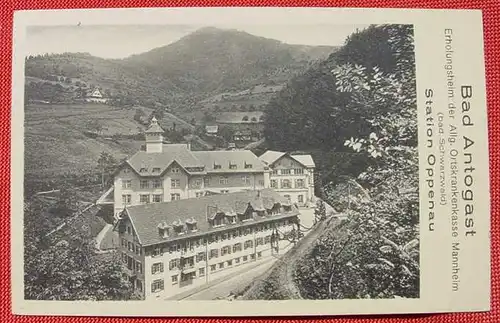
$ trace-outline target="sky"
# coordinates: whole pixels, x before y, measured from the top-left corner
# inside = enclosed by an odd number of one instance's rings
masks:
[[[176,41],[194,31],[205,26],[187,25],[150,25],[92,26],[36,26],[28,27],[27,34],[27,55],[45,54],[69,52],[87,52],[95,56],[106,58],[124,58],[134,54],[143,53],[155,48],[167,45]],[[346,37],[358,29],[364,29],[366,25],[259,25],[234,25],[230,26],[215,26],[224,29],[235,29],[259,36],[278,40],[290,44],[338,46],[344,44]]]

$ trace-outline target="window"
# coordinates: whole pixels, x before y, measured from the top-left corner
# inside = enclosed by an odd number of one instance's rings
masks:
[[[304,196],[302,195],[298,195],[298,203],[303,203],[304,201]]]
[[[164,283],[163,279],[159,279],[152,282],[151,287],[152,292],[158,292],[163,290],[164,288]]]
[[[221,256],[223,256],[227,254],[230,254],[231,252],[231,247],[229,246],[225,246],[221,248]]]
[[[196,259],[197,262],[200,262],[205,260],[205,253],[203,252],[201,252],[197,254]]]
[[[136,272],[141,273],[142,273],[142,263],[140,262],[136,262]]]
[[[124,170],[123,168],[123,173],[127,174],[131,171],[130,170],[129,168],[125,168]]]
[[[148,189],[149,187],[149,181],[147,180],[140,180],[140,188],[143,189]]]
[[[179,268],[180,264],[180,260],[181,259],[178,258],[170,260],[169,265],[169,270],[174,270]]]
[[[261,238],[257,238],[256,241],[256,246],[263,245],[264,243],[264,238],[260,237]]]
[[[173,284],[177,284],[178,282],[178,275],[175,275],[171,276],[172,285]]]
[[[162,202],[163,198],[164,197],[160,194],[154,194],[152,197],[152,199],[153,203],[157,203]]]
[[[250,255],[251,260],[254,260],[255,258],[255,253],[251,254]]]
[[[128,250],[132,252],[134,252],[134,245],[130,242],[128,242]]]
[[[199,197],[203,197],[204,195],[204,193],[202,192],[196,192],[196,197],[198,198]]]
[[[162,181],[160,179],[157,179],[153,180],[153,188],[162,188]]]
[[[245,162],[244,168],[246,169],[250,169],[254,166],[251,164],[249,164]]]
[[[131,201],[131,195],[129,194],[126,194],[122,195],[122,203],[125,205],[130,205]]]
[[[287,194],[288,195],[284,195],[285,198],[290,201],[291,200],[291,196]]]
[[[221,169],[221,165],[219,164],[214,164],[214,169]]]
[[[127,256],[125,252],[122,252],[121,255],[121,259],[123,264],[126,264],[127,262]]]
[[[228,260],[227,262],[227,266],[232,266],[232,260]]]
[[[295,168],[294,170],[294,174],[297,175],[302,175],[303,173],[303,169],[301,168]]]
[[[140,280],[136,280],[136,287],[138,291],[142,292],[142,281]]]
[[[148,194],[141,194],[140,197],[140,203],[150,203],[150,195]]]
[[[204,186],[206,186],[206,187],[210,185],[210,179],[209,177],[205,177],[203,180],[204,182]]]
[[[233,164],[229,163],[229,169],[237,169],[237,165],[235,164]]]
[[[199,276],[204,276],[205,274],[205,268],[199,268]]]
[[[259,182],[259,186],[263,187],[264,185],[264,180],[259,180],[258,184]]]
[[[155,247],[153,250],[153,257],[161,256],[162,254],[162,248],[160,247]]]
[[[180,180],[178,179],[172,179],[171,182],[171,188],[179,188],[180,186]]]
[[[228,194],[229,192],[229,190],[221,190],[221,194]]]
[[[264,243],[266,244],[270,243],[271,239],[271,237],[270,236],[266,236],[264,239]]]
[[[196,187],[200,187],[202,184],[202,180],[200,179],[196,179],[194,183],[194,184]]]
[[[291,181],[287,179],[283,180],[281,180],[281,187],[284,188],[291,188]]]
[[[130,234],[131,234],[131,227],[129,226],[127,226],[127,233]]]
[[[278,170],[273,170],[272,173],[272,175],[278,175]]]
[[[171,199],[172,201],[179,200],[180,200],[180,194],[178,193],[173,193],[175,194],[171,194]]]
[[[152,169],[153,174],[154,173],[160,173],[161,172],[161,168],[155,167]]]
[[[151,272],[152,274],[161,273],[164,271],[164,267],[163,263],[159,262],[160,263],[154,263],[151,268]]]
[[[242,180],[245,185],[250,185],[250,177],[246,175],[244,176],[242,176]]]
[[[262,256],[262,252],[258,252],[257,254],[257,258],[261,258]]]
[[[224,267],[224,263],[222,262],[218,264],[219,269],[223,269]]]
[[[281,169],[281,175],[289,175],[291,174],[291,170],[289,169]]]
[[[244,245],[244,249],[252,248],[253,246],[253,242],[252,240],[249,240],[245,241]]]
[[[210,266],[211,270],[211,271],[215,271],[216,269],[216,265],[212,265]]]
[[[235,259],[235,264],[239,264],[240,262],[240,257],[236,258]]]
[[[228,178],[224,176],[221,176],[219,179],[219,184],[224,185],[228,184]]]
[[[132,181],[130,180],[123,180],[122,183],[122,188],[125,189],[130,189],[132,185]]]
[[[248,260],[248,256],[243,256],[243,260],[244,262]]]
[[[141,170],[138,172],[143,173],[147,172],[147,168],[143,167],[139,169]]]
[[[180,171],[178,167],[172,167],[171,172],[174,173],[179,173],[179,171]]]
[[[278,181],[276,180],[271,180],[270,183],[271,188],[278,188]]]
[[[141,253],[141,247],[137,245],[135,245],[135,253],[138,255],[142,254]]]
[[[233,252],[237,252],[242,250],[242,244],[240,243],[236,243],[238,244],[233,245]]]
[[[121,240],[121,245],[124,247],[126,247],[127,243],[125,239],[123,237]]]
[[[218,256],[218,249],[211,249],[210,252],[210,259],[215,258],[219,257]]]
[[[299,179],[295,180],[295,187],[298,188],[303,188],[304,186],[304,180],[302,179]]]

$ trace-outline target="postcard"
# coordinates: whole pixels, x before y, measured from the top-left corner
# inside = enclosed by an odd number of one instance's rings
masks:
[[[488,311],[490,307],[490,214],[487,119],[482,20],[481,11],[320,8],[160,8],[18,11],[14,16],[12,108],[12,298],[14,314],[106,316],[282,316],[460,312]]]

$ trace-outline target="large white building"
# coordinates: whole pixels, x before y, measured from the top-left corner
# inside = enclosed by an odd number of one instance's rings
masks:
[[[310,155],[303,155],[274,151],[267,151],[259,157],[271,170],[270,179],[270,187],[277,191],[292,202],[302,206],[314,202],[314,177],[315,163]]]
[[[270,186],[269,177],[270,170],[257,156],[250,151],[191,151],[187,144],[163,144],[163,129],[158,125],[157,120],[153,118],[151,125],[146,131],[146,150],[138,152],[125,161],[117,170],[114,175],[114,185],[97,201],[97,205],[113,205],[115,216],[127,206],[165,202],[214,194],[223,194],[240,191],[262,189]]]
[[[119,233],[121,243],[119,249],[125,273],[129,278],[137,295],[143,299],[163,299],[171,297],[232,273],[239,267],[245,268],[246,264],[259,261],[284,251],[279,249],[280,239],[284,242],[296,236],[299,211],[288,200],[271,189],[264,189],[201,197],[202,198],[132,206],[122,211],[115,228]]]
[[[112,206],[116,217],[125,207],[153,203],[159,203],[210,195],[271,188],[298,205],[305,206],[314,201],[314,161],[310,155],[299,155],[267,150],[260,158],[248,150],[216,151],[191,151],[188,144],[165,144],[163,138],[164,131],[154,117],[150,126],[145,133],[146,149],[136,153],[119,166],[114,175],[113,186],[98,199],[97,204]]]

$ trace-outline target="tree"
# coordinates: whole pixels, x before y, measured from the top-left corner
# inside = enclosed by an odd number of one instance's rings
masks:
[[[28,225],[25,231],[25,241],[29,241],[25,249],[25,270],[24,274],[25,298],[32,300],[126,300],[132,297],[132,289],[130,283],[123,277],[120,267],[120,261],[114,257],[110,259],[94,254],[95,248],[95,241],[83,239],[78,232],[74,232],[71,238],[56,241],[43,245],[38,242],[41,232]]]
[[[112,178],[113,173],[116,169],[118,167],[118,163],[116,159],[110,154],[106,152],[102,151],[99,158],[97,161],[97,167],[101,174],[101,186],[104,188]]]
[[[318,200],[316,204],[316,207],[314,211],[315,217],[314,221],[316,222],[325,220],[326,218],[326,208],[324,203],[322,200]]]

